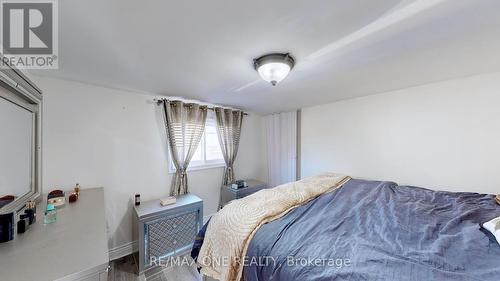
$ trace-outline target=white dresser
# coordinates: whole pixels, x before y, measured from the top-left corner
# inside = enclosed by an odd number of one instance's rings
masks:
[[[54,224],[43,225],[43,211],[45,207],[45,203],[37,205],[37,220],[26,233],[17,235],[15,239],[6,243],[0,243],[0,280],[5,281],[77,281],[106,281],[109,261],[105,217],[104,196],[103,188],[83,189],[77,202],[71,204],[67,202],[65,206],[58,210],[57,220]]]

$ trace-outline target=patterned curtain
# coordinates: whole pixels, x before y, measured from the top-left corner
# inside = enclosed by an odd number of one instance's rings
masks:
[[[185,103],[181,101],[172,101],[164,100],[163,102],[165,117],[165,122],[170,150],[173,162],[176,170],[171,187],[170,196],[176,196],[188,193],[188,180],[186,171],[204,132],[207,113],[207,107],[192,103]]]
[[[243,111],[217,107],[215,109],[217,125],[217,129],[219,141],[226,166],[223,181],[223,185],[227,185],[235,181],[233,164],[237,155],[240,138],[243,115]]]

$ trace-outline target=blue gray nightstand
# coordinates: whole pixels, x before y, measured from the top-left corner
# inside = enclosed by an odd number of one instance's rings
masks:
[[[266,183],[255,180],[244,180],[247,182],[248,186],[243,188],[237,189],[233,189],[230,185],[222,187],[221,202],[222,207],[226,205],[228,203],[233,200],[242,198],[254,193],[260,190],[267,188],[267,184]]]

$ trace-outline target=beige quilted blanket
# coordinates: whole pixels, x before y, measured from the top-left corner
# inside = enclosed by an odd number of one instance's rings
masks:
[[[202,247],[199,254],[198,261],[202,273],[213,278],[224,281],[235,281],[241,279],[244,261],[249,243],[256,232],[262,225],[281,217],[291,210],[327,192],[334,190],[342,185],[350,179],[348,176],[332,173],[327,173],[286,184],[270,189],[265,189],[244,198],[233,201],[212,217],[207,229]]]

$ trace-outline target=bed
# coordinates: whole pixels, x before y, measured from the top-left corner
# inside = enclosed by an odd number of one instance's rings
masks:
[[[242,246],[241,256],[241,274],[231,275],[207,275],[224,280],[243,279],[247,281],[268,280],[464,280],[500,280],[500,247],[492,234],[482,228],[481,224],[500,215],[500,206],[496,204],[493,194],[439,192],[417,187],[400,186],[393,182],[350,179],[333,190],[321,194],[293,208],[289,208],[284,214],[261,224],[248,238],[247,246]],[[202,229],[193,249],[193,258],[200,258],[197,254],[203,246],[205,231],[222,226],[209,223]],[[215,238],[226,242],[232,234],[227,232],[226,236],[218,234]],[[208,266],[197,260],[202,269]],[[211,266],[217,271],[225,268]],[[209,249],[216,253],[218,249]]]

